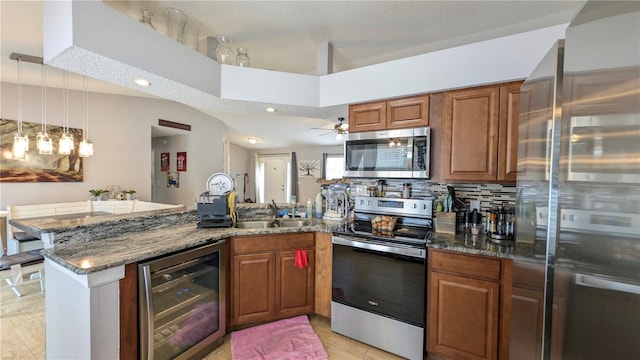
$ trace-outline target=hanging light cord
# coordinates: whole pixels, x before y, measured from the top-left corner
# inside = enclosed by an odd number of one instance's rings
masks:
[[[67,128],[68,126],[68,111],[69,113],[68,104],[68,74],[66,70],[63,73],[63,134],[66,134],[68,130]]]
[[[86,140],[89,136],[89,125],[88,102],[88,80],[86,76],[84,76],[83,79],[83,130],[83,140]]]
[[[17,58],[18,80],[18,134],[22,134],[22,75],[21,66],[22,68],[21,61],[22,61],[21,57]]]
[[[46,128],[47,130],[46,121],[46,104],[47,100],[46,79],[46,72],[44,64],[42,66],[42,84],[43,84],[41,88],[42,104],[42,111],[41,109],[42,117],[42,135],[46,134]]]

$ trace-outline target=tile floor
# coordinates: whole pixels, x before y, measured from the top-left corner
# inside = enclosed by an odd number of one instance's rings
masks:
[[[20,286],[23,296],[19,298],[7,287],[3,285],[0,291],[0,359],[6,360],[13,359],[25,360],[30,359],[45,359],[45,352],[44,331],[45,327],[44,306],[44,293],[40,292],[38,282]],[[330,320],[319,316],[311,316],[310,321],[328,353],[330,359],[349,360],[353,359],[370,360],[398,360],[402,358],[348,338],[330,331]],[[230,338],[228,334],[223,344],[206,357],[205,360],[231,360]]]

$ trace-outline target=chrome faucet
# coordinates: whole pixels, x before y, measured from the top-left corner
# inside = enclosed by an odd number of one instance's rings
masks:
[[[272,203],[267,206],[270,208],[270,209],[274,218],[276,218],[278,215],[279,209],[277,205],[273,199],[272,198]]]

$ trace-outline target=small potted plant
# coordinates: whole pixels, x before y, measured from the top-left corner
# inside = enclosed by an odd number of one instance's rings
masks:
[[[126,194],[126,199],[129,200],[133,200],[133,194],[137,193],[136,192],[135,190],[131,189],[129,190],[125,190],[122,192]]]
[[[104,198],[109,191],[108,190],[100,189],[92,189],[88,191],[94,196],[96,201],[104,200]]]

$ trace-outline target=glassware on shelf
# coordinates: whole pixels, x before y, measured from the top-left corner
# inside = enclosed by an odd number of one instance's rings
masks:
[[[232,65],[234,62],[234,55],[233,51],[230,46],[232,41],[228,39],[224,36],[218,36],[217,40],[218,42],[216,49],[216,58],[219,63],[222,64]]]
[[[250,60],[247,54],[248,50],[245,48],[237,48],[238,53],[236,57],[236,63],[238,66],[245,67],[249,67],[250,65]]]
[[[142,11],[142,16],[140,20],[141,23],[149,27],[154,30],[156,30],[156,29],[151,20],[153,14],[150,10],[144,9]]]
[[[185,26],[187,22],[188,18],[181,10],[174,8],[169,7],[165,10],[167,18],[166,32],[166,36],[167,36],[183,44],[183,38]]]

